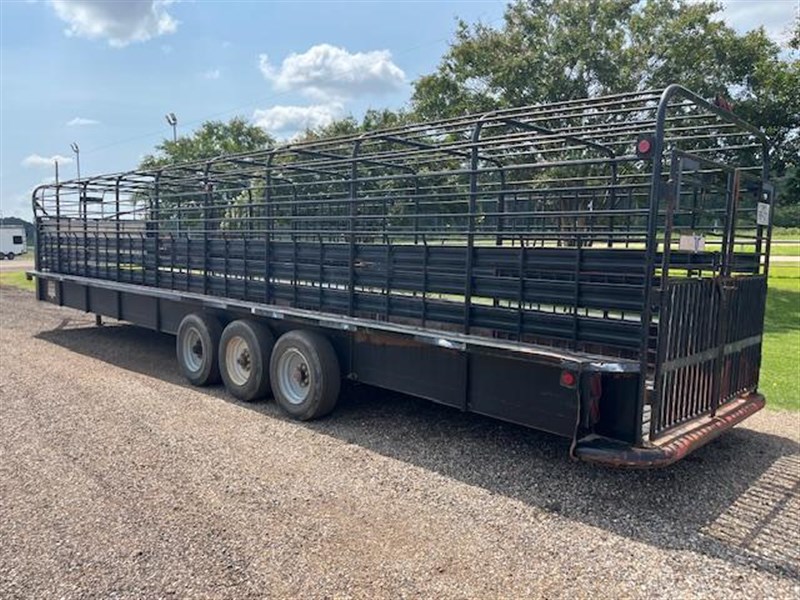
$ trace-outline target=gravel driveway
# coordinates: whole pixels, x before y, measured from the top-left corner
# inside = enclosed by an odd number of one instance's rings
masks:
[[[800,598],[800,422],[796,413],[764,412],[671,469],[649,472],[613,471],[569,461],[567,441],[406,397],[362,388],[347,388],[333,416],[309,425],[288,421],[272,403],[246,405],[230,399],[221,388],[194,389],[178,377],[172,338],[121,324],[94,328],[92,316],[35,302],[30,294],[3,287],[0,302],[0,598],[153,597],[245,598],[250,597],[547,597],[656,597]]]

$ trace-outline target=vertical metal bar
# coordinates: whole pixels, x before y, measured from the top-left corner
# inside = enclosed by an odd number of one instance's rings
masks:
[[[252,189],[248,186],[247,193],[247,207],[246,230],[243,234],[243,270],[244,274],[243,285],[243,299],[249,301],[250,299],[248,291],[248,286],[250,278],[248,266],[248,242],[252,236],[253,214],[253,202]]]
[[[169,235],[170,237],[170,255],[171,259],[170,270],[170,289],[175,291],[175,276],[176,254],[176,242],[174,233],[170,231]]]
[[[155,287],[160,287],[160,262],[159,258],[160,250],[160,221],[161,217],[160,208],[160,180],[162,172],[160,169],[156,174],[154,182],[153,211],[154,220],[153,221],[155,238],[154,239],[154,283]]]
[[[420,210],[419,199],[419,178],[416,172],[413,173],[414,187],[414,217],[413,221],[414,235],[414,245],[418,244],[419,225],[420,215],[419,208]]]
[[[115,218],[116,240],[116,281],[120,281],[121,275],[120,268],[121,270],[121,231],[120,214],[121,210],[120,201],[120,187],[122,176],[116,178],[115,191]]]
[[[659,320],[657,328],[656,343],[653,377],[653,395],[651,401],[651,414],[661,414],[660,404],[664,401],[664,387],[662,367],[664,363],[667,349],[666,345],[669,339],[671,327],[670,316],[670,303],[674,302],[675,296],[669,294],[669,269],[672,223],[675,204],[681,192],[681,181],[683,166],[683,162],[674,149],[671,155],[670,181],[666,187],[667,193],[667,205],[664,240],[664,246],[662,259],[659,295]],[[650,273],[650,279],[654,278],[655,273]],[[652,422],[653,427],[657,423]]]
[[[271,266],[272,253],[271,248],[273,223],[272,222],[272,166],[275,155],[275,152],[270,152],[267,158],[266,165],[264,199],[265,228],[264,269],[264,280],[265,284],[264,293],[264,302],[269,305],[273,299],[270,288],[272,271]],[[292,221],[292,229],[296,226]]]
[[[223,252],[223,292],[225,297],[230,297],[229,292],[229,240],[226,232],[222,232]]]
[[[291,236],[293,257],[292,264],[292,282],[293,306],[298,307],[298,257],[298,245],[296,231],[298,224],[296,219],[297,215],[297,205],[298,199],[297,186],[292,182],[291,227]]]
[[[678,86],[670,86],[662,93],[656,114],[656,126],[653,144],[652,165],[647,224],[647,236],[645,253],[643,303],[641,315],[640,366],[640,385],[636,410],[636,422],[641,424],[644,404],[646,399],[650,328],[653,310],[653,300],[651,296],[658,243],[657,236],[658,215],[663,186],[661,181],[665,131],[666,115],[671,97],[679,91]]]
[[[56,268],[60,274],[61,272],[61,199],[61,186],[56,183]]]
[[[318,281],[318,307],[321,312],[324,309],[323,302],[324,301],[323,294],[324,266],[324,240],[322,235],[318,233],[319,249],[319,257],[318,264],[319,262]],[[352,307],[353,299],[353,294],[351,291],[350,296],[350,304]],[[351,266],[351,274],[352,272],[352,264]]]
[[[524,238],[521,233],[519,237],[520,244],[518,262],[519,277],[518,284],[518,299],[517,322],[517,338],[519,342],[523,342],[524,324],[524,307],[525,285],[525,279],[526,259],[527,249],[524,242]]]
[[[89,254],[88,249],[89,245],[88,238],[88,207],[86,195],[88,182],[83,184],[79,184],[79,217],[81,210],[81,204],[83,209],[82,221],[83,233],[83,265],[82,274],[87,277],[89,268],[88,263],[88,258]]]
[[[475,231],[475,220],[477,209],[478,179],[479,151],[480,136],[484,122],[483,117],[474,127],[471,138],[470,166],[469,175],[468,220],[464,292],[464,307],[463,330],[467,335],[470,331],[473,282],[474,245]]]
[[[358,174],[358,156],[360,151],[362,139],[360,138],[354,142],[351,157],[351,167],[349,183],[349,260],[348,264],[349,270],[348,301],[348,315],[352,317],[354,313],[355,293],[355,275],[356,241],[355,236],[357,212],[356,200],[357,196]]]
[[[721,260],[718,275],[725,275],[728,269],[728,254],[726,250],[730,243],[730,213],[733,191],[735,173],[728,173],[726,180],[725,202],[726,208],[724,216],[724,224],[721,247]],[[694,214],[693,221],[694,223]]]
[[[503,168],[499,167],[501,189],[498,194],[497,205],[497,210],[498,214],[497,221],[497,230],[498,234],[496,238],[496,246],[503,246],[503,233],[505,229],[505,220],[506,198],[505,194],[506,182],[505,172]]]
[[[572,332],[571,347],[576,350],[578,346],[579,324],[579,318],[578,314],[579,308],[580,278],[580,273],[582,257],[582,240],[579,233],[575,240],[576,245],[575,250],[575,259],[573,273],[574,284],[573,289],[573,307]]]
[[[423,248],[423,275],[422,298],[422,308],[421,323],[424,328],[426,326],[427,316],[427,299],[429,283],[429,271],[428,267],[429,257],[429,251],[426,234],[422,234]]]
[[[146,241],[147,239],[146,232],[140,230],[139,237],[141,244],[141,253],[140,257],[141,271],[141,276],[140,280],[143,285],[146,284]]]
[[[385,280],[385,296],[384,315],[384,319],[388,322],[390,318],[391,286],[392,266],[392,248],[388,238],[385,247],[385,259],[386,263]]]
[[[731,262],[735,242],[736,222],[741,173],[739,169],[736,169],[733,174],[732,179],[729,175],[726,203],[726,225],[723,238],[722,257],[721,276],[726,277],[730,276]]]
[[[771,242],[772,238],[775,201],[774,187],[771,183],[764,181],[762,184],[762,193],[760,197],[761,200],[765,200],[769,198],[770,211],[769,218],[769,222],[767,226],[767,233],[765,242],[766,246],[766,253],[763,262],[763,275],[768,278],[771,249]]]
[[[108,266],[109,256],[109,246],[108,233],[104,231],[103,235],[104,241],[104,254],[103,252],[104,262],[103,260],[104,268],[102,274],[102,278],[109,279],[109,270]]]
[[[93,268],[94,266],[94,277],[101,277],[100,272],[100,230],[100,222],[98,219],[95,224],[95,258]]]
[[[616,155],[611,160],[611,174],[612,172],[609,194],[609,208],[613,210],[617,208],[618,164],[617,166]],[[614,216],[613,215],[609,217],[607,247],[613,247]]]
[[[204,174],[204,184],[205,190],[202,213],[203,237],[203,294],[208,294],[209,280],[209,265],[208,261],[209,255],[209,209],[212,199],[212,184],[209,180],[210,165],[210,161],[205,163]]]

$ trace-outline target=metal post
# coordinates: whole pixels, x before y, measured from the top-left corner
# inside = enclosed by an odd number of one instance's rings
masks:
[[[77,178],[79,182],[81,178],[80,169],[80,150],[79,145],[75,142],[71,143],[71,148],[76,156]]]
[[[164,116],[168,124],[172,127],[173,137],[173,143],[177,142],[177,118],[175,113],[171,112]]]

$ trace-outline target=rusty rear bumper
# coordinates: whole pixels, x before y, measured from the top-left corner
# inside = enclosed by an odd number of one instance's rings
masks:
[[[700,417],[681,426],[654,440],[646,446],[638,447],[616,440],[594,435],[588,436],[577,441],[573,450],[573,456],[584,461],[611,466],[634,468],[654,468],[666,466],[678,461],[694,450],[704,445],[764,407],[765,399],[762,394],[752,393],[733,400],[720,407],[714,416]]]

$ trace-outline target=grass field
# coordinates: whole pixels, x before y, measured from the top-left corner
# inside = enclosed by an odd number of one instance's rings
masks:
[[[769,407],[792,410],[800,410],[800,261],[796,264],[776,264],[771,266],[764,338],[763,360],[761,374],[760,389],[767,397]],[[0,277],[0,284],[12,286],[31,291],[34,291],[34,281],[27,281],[23,272],[1,272]]]
[[[9,272],[0,272],[0,284],[7,285],[31,291],[32,293],[35,289],[35,282],[27,280],[24,271],[11,271]]]
[[[766,396],[770,407],[796,410],[800,410],[800,263],[787,265],[772,265],[770,269],[769,287],[765,328],[760,389]]]

